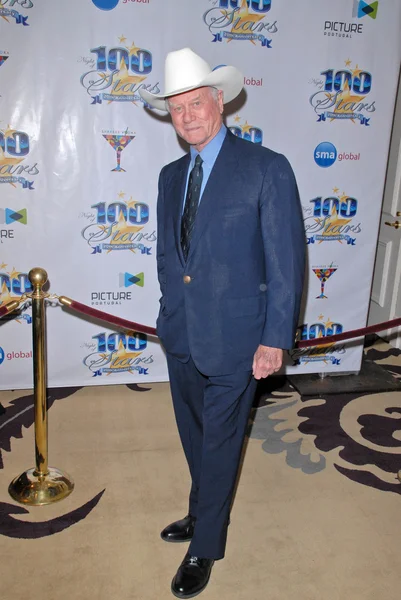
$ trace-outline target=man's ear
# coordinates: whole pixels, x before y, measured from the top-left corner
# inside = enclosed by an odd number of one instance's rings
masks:
[[[220,113],[223,114],[224,106],[224,94],[222,90],[218,90],[218,94],[219,104]]]

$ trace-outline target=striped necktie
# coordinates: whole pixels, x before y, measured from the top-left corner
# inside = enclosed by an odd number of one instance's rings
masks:
[[[193,228],[200,198],[201,187],[203,178],[202,159],[198,153],[195,162],[195,164],[190,174],[189,179],[184,210],[181,223],[181,244],[184,257],[187,260]]]

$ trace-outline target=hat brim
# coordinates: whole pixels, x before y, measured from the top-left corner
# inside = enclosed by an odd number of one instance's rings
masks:
[[[243,86],[244,78],[241,72],[233,66],[224,66],[213,71],[204,79],[200,83],[170,92],[166,94],[153,94],[144,88],[139,89],[139,94],[146,103],[152,107],[163,111],[167,111],[166,100],[170,97],[199,88],[208,86],[217,88],[219,90],[223,91],[223,102],[226,104],[238,96]]]

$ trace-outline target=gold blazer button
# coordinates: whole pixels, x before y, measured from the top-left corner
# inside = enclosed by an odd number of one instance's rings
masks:
[[[189,275],[185,275],[184,277],[183,275],[183,280],[185,284],[189,284],[191,281],[191,277]]]

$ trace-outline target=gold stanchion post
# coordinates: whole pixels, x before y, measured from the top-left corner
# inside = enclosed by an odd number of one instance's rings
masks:
[[[33,362],[34,384],[35,438],[36,468],[29,469],[13,480],[9,487],[9,492],[13,499],[23,504],[36,505],[36,506],[49,504],[65,498],[73,491],[74,484],[71,478],[66,474],[57,469],[48,467],[48,441],[46,385],[47,381],[46,346],[46,326],[45,299],[48,295],[43,291],[43,287],[47,281],[47,272],[39,267],[30,271],[28,276],[34,291],[28,295],[32,300]]]

